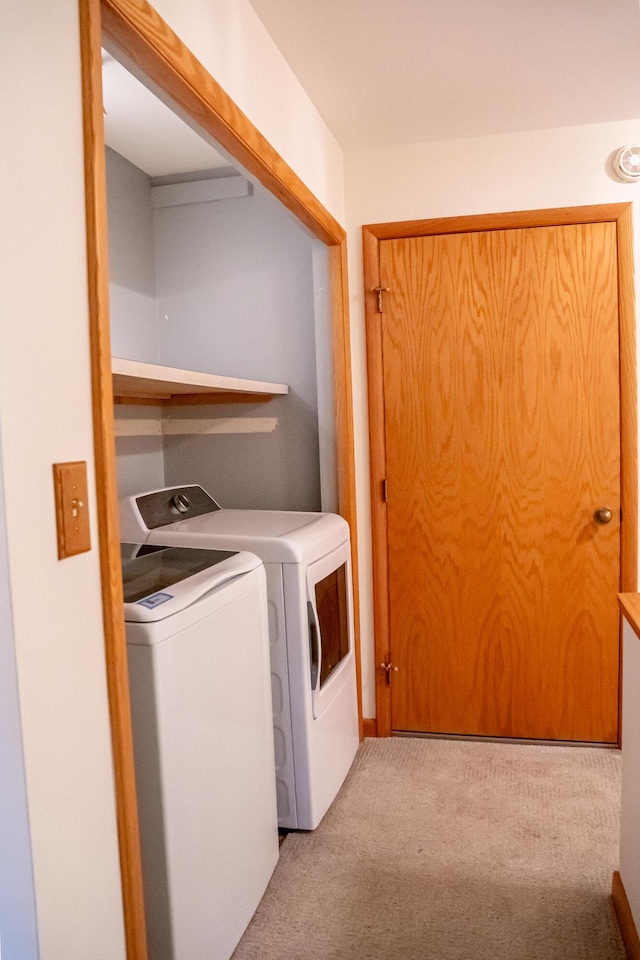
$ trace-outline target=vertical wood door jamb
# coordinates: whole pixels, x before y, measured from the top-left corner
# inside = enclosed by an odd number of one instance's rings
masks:
[[[117,499],[109,314],[105,152],[103,119],[100,0],[80,0],[80,26],[82,73],[90,347],[91,353],[95,468],[107,680],[110,716],[126,949],[128,960],[146,960],[147,955],[142,878],[124,623]]]
[[[375,288],[383,284],[384,279],[380,275],[379,242],[373,233],[363,227],[363,251],[365,286],[364,292],[369,402],[370,464],[370,484],[373,558],[374,655],[375,659],[376,731],[378,737],[388,737],[391,733],[391,686],[385,671],[379,666],[389,660],[389,597],[387,531],[387,505],[381,495],[381,487],[386,475],[386,462],[384,420],[385,413],[382,356],[382,331],[383,315],[378,312],[378,300]]]

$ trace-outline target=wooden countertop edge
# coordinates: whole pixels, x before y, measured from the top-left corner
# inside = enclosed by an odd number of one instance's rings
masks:
[[[640,639],[640,594],[635,593],[618,594],[618,601],[623,614],[638,637]]]

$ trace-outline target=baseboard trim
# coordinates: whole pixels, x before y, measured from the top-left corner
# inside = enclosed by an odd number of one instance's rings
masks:
[[[368,737],[373,738],[377,738],[377,722],[375,718],[363,718],[362,723],[362,729],[363,737],[366,738]]]
[[[640,960],[640,941],[622,879],[619,871],[614,871],[612,881],[612,897],[615,911],[627,954],[628,960]]]

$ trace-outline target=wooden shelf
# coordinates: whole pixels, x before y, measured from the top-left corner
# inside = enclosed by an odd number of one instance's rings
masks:
[[[155,405],[211,403],[265,402],[277,396],[288,394],[288,385],[201,373],[112,357],[114,403],[124,404],[151,404]]]

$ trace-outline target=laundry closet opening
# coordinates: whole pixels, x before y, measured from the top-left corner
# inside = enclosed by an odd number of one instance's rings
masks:
[[[298,505],[338,511],[356,530],[351,374],[345,230],[146,0],[94,0],[80,5],[87,238],[87,262],[97,506],[105,646],[127,954],[133,960],[146,960],[144,916],[122,593],[117,497],[126,490],[168,483],[184,475],[181,461],[202,420],[203,443],[252,444],[248,451],[236,449],[227,461],[221,445],[203,459],[216,465],[215,493],[224,506],[247,506],[260,490],[259,506],[291,508]],[[119,235],[125,246],[118,252],[112,211],[110,250],[107,203],[113,207],[116,195],[106,184],[104,127],[110,107],[102,92],[103,49],[158,95],[214,150],[217,142],[227,170],[221,171],[209,158],[184,172],[152,175],[108,135],[109,165],[139,177],[169,176],[187,180],[187,184],[154,184],[189,191],[191,175],[205,169],[211,181],[242,173],[265,202],[262,219],[288,218],[290,231],[301,238],[311,291],[301,295],[312,311],[301,318],[292,308],[288,327],[272,326],[274,314],[267,308],[276,287],[290,300],[292,289],[260,269],[263,260],[253,260],[260,284],[229,269],[223,276],[236,279],[236,289],[261,290],[251,303],[253,325],[248,330],[235,315],[225,326],[227,337],[211,338],[222,311],[184,334],[186,312],[173,310],[184,292],[175,274],[172,307],[160,312],[156,257],[156,245],[149,207],[138,223],[132,202]],[[306,324],[304,379],[295,380],[304,359],[297,355],[293,318]],[[266,365],[251,367],[262,352],[265,362],[286,356],[295,373],[269,373]],[[291,463],[281,463],[293,448],[303,476],[290,483]],[[209,484],[204,465],[185,461],[190,479],[197,468],[200,482]],[[358,601],[354,595],[356,670],[359,678]],[[356,539],[350,540],[354,582],[358,583]],[[177,320],[162,342],[162,317]],[[145,256],[146,271],[124,269]],[[191,355],[162,352],[178,343]],[[294,487],[313,499],[295,503]],[[142,130],[145,116],[134,118],[134,133]],[[231,369],[233,350],[243,366]],[[184,261],[185,277],[192,277],[191,262]],[[147,230],[146,245],[138,244],[139,232]],[[227,503],[225,490],[232,489],[235,501]],[[114,436],[117,432],[118,466],[116,470]],[[130,356],[111,359],[116,351]],[[185,393],[191,406],[182,408]]]
[[[103,51],[111,338],[115,372],[123,360],[266,385],[264,397],[228,394],[181,396],[178,402],[154,401],[154,391],[134,397],[116,381],[115,425],[119,496],[197,480],[225,507],[338,511],[337,471],[328,248],[219,145],[157,96],[150,83],[126,68],[117,50]]]

